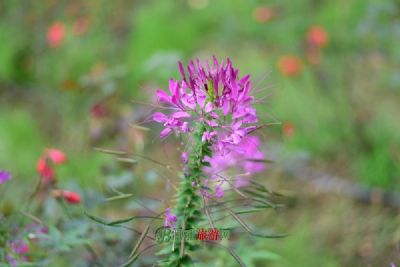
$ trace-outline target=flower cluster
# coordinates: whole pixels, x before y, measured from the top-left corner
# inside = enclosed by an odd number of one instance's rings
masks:
[[[226,188],[246,186],[251,175],[263,171],[264,167],[264,154],[259,150],[260,140],[255,136],[248,135],[257,129],[258,118],[254,105],[254,98],[251,94],[251,87],[250,76],[239,77],[239,71],[233,67],[230,59],[220,62],[214,57],[212,63],[207,62],[203,64],[198,60],[190,61],[186,71],[180,61],[179,65],[181,80],[170,79],[169,84],[169,94],[161,90],[156,91],[159,102],[167,106],[165,110],[172,111],[167,113],[159,112],[154,113],[152,119],[157,122],[163,124],[164,128],[159,135],[163,139],[173,133],[195,135],[200,123],[205,128],[201,132],[201,142],[205,145],[210,147],[211,151],[209,155],[205,156],[202,170],[207,176],[199,185],[194,180],[191,185],[200,189],[200,193],[206,198],[223,197]],[[164,227],[174,227],[177,219],[169,208],[165,212]],[[182,160],[185,164],[189,164],[190,155],[194,151],[183,151]]]
[[[193,123],[200,122],[204,122],[207,126],[207,131],[205,131],[202,138],[204,142],[215,143],[218,150],[222,151],[230,144],[239,144],[244,137],[250,132],[255,131],[257,120],[256,109],[252,106],[254,98],[249,94],[251,89],[250,75],[247,75],[241,78],[238,75],[238,70],[233,68],[230,59],[225,62],[219,63],[214,56],[212,66],[206,61],[205,68],[199,60],[195,62],[191,61],[187,68],[187,76],[181,62],[179,62],[179,69],[183,80],[169,80],[169,87],[170,95],[161,90],[157,91],[158,100],[162,103],[168,104],[173,112],[168,115],[157,111],[153,116],[153,120],[163,124],[165,128],[160,133],[160,138],[165,138],[173,132],[180,133],[186,133],[194,130]]]
[[[22,228],[18,229],[16,233],[13,233],[17,236],[8,242],[6,248],[6,252],[5,259],[10,266],[14,267],[26,264],[27,266],[30,260],[29,255],[31,251],[31,247],[34,247],[38,244],[42,243],[47,237],[48,231],[47,227],[36,223],[32,223]]]
[[[205,190],[202,190],[202,194],[208,197],[215,197],[219,198],[224,196],[224,189],[231,187],[239,188],[248,185],[250,177],[255,174],[261,172],[265,169],[265,165],[264,161],[265,157],[264,153],[259,150],[260,144],[260,139],[256,136],[247,136],[238,144],[230,147],[231,152],[225,155],[216,154],[206,159],[211,165],[203,168],[208,175],[209,178],[205,180],[208,188],[212,188],[214,184],[214,195]]]
[[[45,182],[49,183],[50,182],[54,182],[55,178],[55,173],[53,167],[53,165],[58,165],[62,164],[67,161],[67,157],[62,151],[52,148],[50,149],[46,149],[44,153],[39,159],[37,163],[37,170]]]
[[[55,165],[61,165],[67,161],[67,157],[65,153],[57,149],[51,148],[45,150],[43,154],[39,159],[37,163],[37,170],[40,175],[42,180],[46,186],[53,184],[56,184],[56,180],[54,168]],[[52,193],[55,198],[63,198],[67,203],[72,204],[76,204],[80,203],[80,198],[79,194],[75,192],[57,189],[54,189]]]

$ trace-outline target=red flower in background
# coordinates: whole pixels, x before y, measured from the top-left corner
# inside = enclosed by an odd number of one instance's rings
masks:
[[[49,28],[47,32],[47,41],[50,47],[55,48],[60,46],[64,39],[65,35],[65,27],[63,23],[59,22],[54,22]]]
[[[291,122],[285,122],[282,127],[283,135],[286,137],[292,137],[295,133],[295,125]]]
[[[278,62],[278,68],[283,75],[288,76],[296,76],[302,72],[302,68],[303,68],[301,60],[296,56],[291,55],[287,55],[281,57]]]
[[[45,158],[42,157],[38,160],[37,165],[37,170],[40,175],[46,182],[50,182],[54,181],[54,171],[51,167],[50,165]]]
[[[37,169],[38,173],[42,176],[46,183],[47,182],[53,182],[55,178],[53,166],[51,165],[58,165],[64,163],[67,159],[67,157],[64,152],[61,151],[57,149],[51,148],[50,149],[46,149],[44,155],[42,155],[39,159],[37,163]]]
[[[256,7],[253,11],[253,17],[257,22],[261,23],[265,23],[272,20],[276,15],[276,10],[272,8],[264,6],[258,6],[260,7]]]
[[[62,197],[67,203],[72,204],[79,204],[81,200],[80,196],[78,193],[71,191],[63,190],[59,189],[55,189],[52,193],[55,198],[60,198]]]
[[[80,203],[80,195],[78,193],[71,191],[63,191],[63,196],[67,203],[72,204],[76,204]]]
[[[101,102],[98,102],[91,107],[90,112],[92,117],[97,118],[101,118],[106,117],[109,113],[107,108],[105,104]]]
[[[309,44],[320,48],[325,47],[328,43],[329,39],[328,34],[324,28],[320,26],[312,26],[309,30],[307,34],[307,40]]]
[[[86,18],[78,18],[74,23],[74,27],[73,27],[75,36],[76,35],[82,35],[86,33],[89,27],[89,20]]]
[[[321,61],[322,55],[322,51],[321,53],[323,47],[327,46],[329,39],[328,34],[324,28],[320,26],[312,26],[307,33],[307,37],[306,56],[308,62],[315,65],[320,63]]]
[[[60,164],[64,163],[67,159],[67,158],[64,152],[61,151],[53,148],[47,150],[47,154],[51,160],[54,164]]]

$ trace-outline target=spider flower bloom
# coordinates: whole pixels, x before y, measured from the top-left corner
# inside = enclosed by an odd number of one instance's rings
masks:
[[[12,175],[8,172],[3,170],[0,170],[0,184],[2,184],[6,182],[11,179]]]
[[[204,64],[198,60],[196,62],[190,61],[185,72],[183,65],[179,61],[179,67],[182,78],[182,80],[169,80],[169,94],[162,90],[158,90],[157,94],[159,102],[166,104],[172,109],[172,114],[166,114],[158,112],[153,114],[153,120],[163,124],[165,128],[160,132],[160,137],[164,138],[168,136],[172,133],[185,133],[193,131],[195,122],[201,122],[205,124],[207,128],[202,137],[203,142],[207,141],[215,145],[220,150],[224,149],[228,144],[238,144],[249,133],[256,129],[257,117],[256,110],[252,105],[255,98],[250,95],[251,87],[250,76],[239,77],[238,70],[233,68],[231,60],[228,58],[224,64],[223,60],[220,64],[214,56],[212,63],[206,62]]]

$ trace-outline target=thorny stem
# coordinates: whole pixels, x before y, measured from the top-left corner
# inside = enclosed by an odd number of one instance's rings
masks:
[[[202,183],[201,181],[204,176],[202,169],[208,163],[204,161],[205,156],[211,156],[210,142],[202,142],[202,134],[206,131],[206,127],[203,123],[198,123],[193,136],[194,146],[190,154],[185,173],[177,191],[176,200],[176,204],[174,210],[177,217],[177,227],[181,226],[182,230],[196,229],[202,218],[202,197],[200,196],[199,187]],[[172,252],[170,249],[168,258],[159,262],[159,266],[175,267],[188,266],[193,266],[193,261],[189,254],[192,251],[196,250],[198,246],[191,241],[184,238],[182,238],[181,245],[172,247]]]

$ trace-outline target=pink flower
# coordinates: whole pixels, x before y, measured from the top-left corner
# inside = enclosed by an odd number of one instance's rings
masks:
[[[221,186],[217,186],[215,189],[215,197],[218,198],[222,198],[224,196],[224,192]]]
[[[230,145],[231,152],[227,154],[216,153],[212,157],[205,158],[211,165],[202,169],[209,175],[208,182],[209,183],[208,187],[215,190],[215,196],[219,197],[223,196],[222,185],[231,186],[238,188],[248,185],[252,175],[259,173],[265,170],[265,163],[261,161],[265,159],[264,153],[259,150],[261,143],[258,137],[254,136],[247,136],[238,144]],[[227,179],[233,180],[231,182],[227,183]],[[210,183],[214,180],[214,184]]]
[[[181,156],[182,162],[186,164],[188,162],[189,158],[188,153],[186,152],[182,152]]]
[[[177,220],[177,219],[176,215],[172,214],[170,208],[168,208],[165,210],[165,214],[164,227],[168,227],[175,228]]]
[[[64,39],[65,33],[65,28],[63,23],[59,22],[54,22],[49,28],[47,34],[47,41],[50,47],[55,48],[60,46]]]
[[[8,172],[3,170],[0,170],[0,184],[2,184],[6,182],[11,179],[12,175]]]
[[[226,63],[220,61],[220,64],[214,56],[212,63],[206,62],[204,64],[197,59],[196,62],[190,61],[185,72],[183,65],[179,62],[179,69],[182,77],[181,80],[169,80],[169,94],[161,90],[156,91],[159,102],[168,105],[172,110],[171,114],[166,114],[159,112],[153,113],[153,119],[155,122],[162,123],[165,128],[160,132],[160,137],[164,138],[175,132],[179,134],[185,133],[193,131],[195,122],[205,122],[208,126],[207,131],[203,136],[203,142],[208,141],[215,145],[215,149],[219,149],[226,148],[227,144],[238,144],[250,131],[254,129],[254,125],[258,120],[255,108],[253,106],[254,97],[250,95],[251,87],[250,76],[247,75],[241,78],[238,75],[239,71],[233,68],[231,60],[227,58]]]
[[[14,240],[10,245],[10,246],[14,253],[21,255],[23,254],[27,254],[29,251],[29,247],[27,243],[26,243],[22,240]]]

